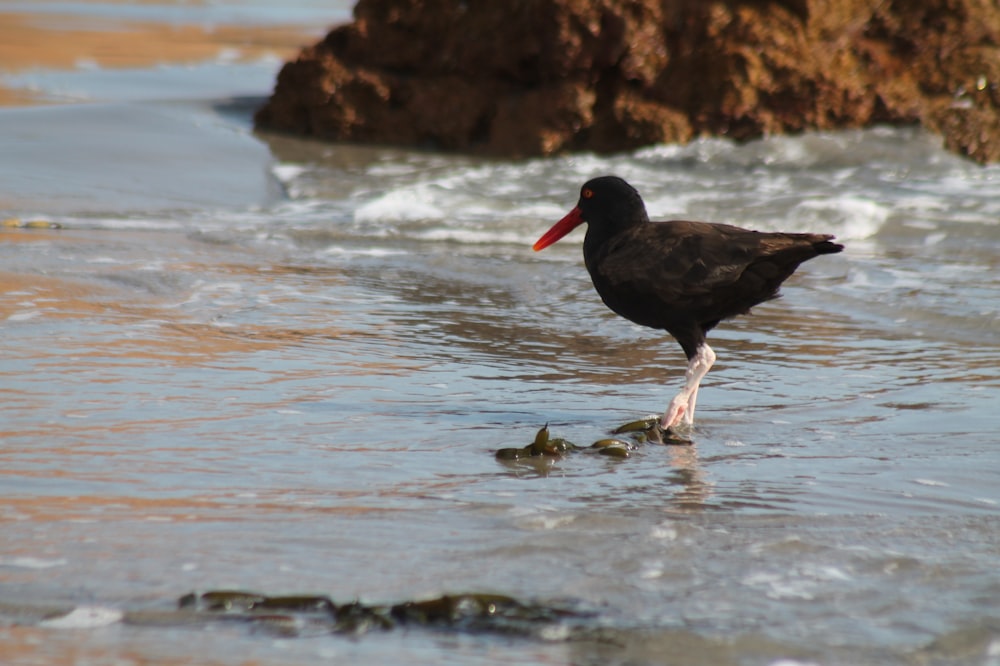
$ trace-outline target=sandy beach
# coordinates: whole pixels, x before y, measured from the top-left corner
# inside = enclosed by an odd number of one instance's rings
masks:
[[[326,25],[306,24],[259,25],[192,22],[177,21],[165,22],[96,15],[87,11],[88,7],[108,4],[76,0],[79,13],[59,13],[46,11],[45,3],[39,3],[39,11],[23,12],[24,3],[17,3],[17,10],[7,11],[3,2],[0,6],[0,74],[14,74],[37,69],[60,70],[104,68],[142,68],[171,64],[194,64],[224,58],[231,61],[246,62],[267,58],[283,60],[294,55],[295,51],[324,33]],[[0,105],[5,106],[63,102],[50,91],[7,87],[0,83]],[[185,2],[144,2],[146,6],[184,7],[190,4]]]

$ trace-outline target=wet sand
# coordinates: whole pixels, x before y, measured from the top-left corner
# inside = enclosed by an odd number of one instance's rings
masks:
[[[210,103],[177,105],[127,102],[0,109],[0,146],[6,158],[0,164],[0,178],[6,185],[0,192],[0,218],[12,215],[46,216],[136,212],[156,210],[263,205],[281,193],[266,169],[271,160],[269,151],[246,132],[227,131],[219,121],[217,109]],[[186,167],[196,159],[199,169]]]

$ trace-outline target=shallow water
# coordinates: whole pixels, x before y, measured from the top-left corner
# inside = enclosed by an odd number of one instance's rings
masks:
[[[909,129],[803,135],[737,145],[720,139],[622,154],[508,162],[390,149],[324,145],[251,133],[244,72],[266,81],[274,65],[214,65],[178,79],[172,99],[138,99],[101,72],[76,71],[75,85],[100,103],[0,111],[0,148],[5,154],[0,216],[54,222],[61,228],[5,227],[0,233],[0,439],[0,642],[12,663],[308,663],[321,659],[373,663],[882,663],[1000,663],[998,400],[1000,396],[999,168],[982,168],[946,154],[935,138]],[[581,181],[611,171],[639,187],[652,214],[733,222],[757,228],[835,232],[848,250],[810,262],[786,284],[783,298],[723,326],[710,338],[720,360],[702,385],[694,447],[644,446],[626,461],[587,455],[530,463],[498,463],[494,450],[529,443],[540,426],[583,445],[623,422],[661,411],[683,380],[683,354],[671,339],[620,320],[602,307],[582,266],[578,232],[542,254],[529,245],[573,204]],[[196,628],[128,622],[129,613],[172,609],[186,592],[224,587],[386,602],[480,589],[592,612],[579,633],[538,637],[409,630],[351,638],[329,634],[294,637],[224,624]],[[219,97],[205,97],[202,75],[221,84]],[[73,607],[94,612],[55,621]]]

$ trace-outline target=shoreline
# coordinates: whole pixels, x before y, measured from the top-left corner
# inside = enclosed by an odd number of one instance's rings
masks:
[[[168,65],[194,65],[213,62],[248,63],[268,58],[283,62],[294,55],[301,47],[321,37],[330,26],[337,23],[333,10],[329,24],[280,23],[276,24],[218,23],[204,20],[172,21],[133,20],[121,18],[102,19],[81,14],[20,11],[0,12],[0,107],[48,105],[80,100],[63,100],[51,90],[38,90],[31,86],[12,85],[9,79],[32,72],[79,72],[83,74],[97,70],[114,70],[158,67]],[[89,3],[80,2],[82,8]]]

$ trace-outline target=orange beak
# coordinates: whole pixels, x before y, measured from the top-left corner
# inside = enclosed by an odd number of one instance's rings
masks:
[[[584,222],[581,209],[577,206],[572,209],[568,214],[549,229],[533,246],[533,251],[539,251],[555,243]]]

